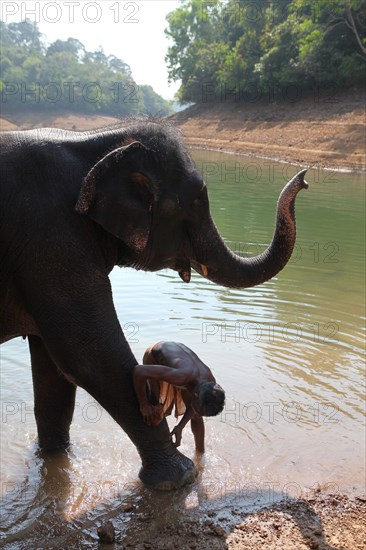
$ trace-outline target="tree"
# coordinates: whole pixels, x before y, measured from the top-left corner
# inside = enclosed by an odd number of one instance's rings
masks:
[[[48,47],[46,55],[49,56],[58,53],[64,52],[71,53],[78,61],[82,61],[84,58],[86,53],[84,45],[77,39],[73,38],[69,38],[65,41],[59,39],[54,42]]]
[[[42,36],[37,26],[36,22],[32,22],[27,19],[26,20],[6,25],[5,23],[1,22],[1,28],[2,40],[8,43],[11,43],[20,47],[25,47],[31,50],[41,52],[43,49]]]
[[[131,76],[132,72],[130,66],[120,59],[113,55],[109,55],[107,59],[107,63],[109,68],[115,73],[119,72]]]
[[[168,15],[166,34],[172,41],[166,57],[170,79],[182,83],[177,95],[180,101],[202,101],[202,89],[208,81],[216,97],[220,99],[220,90],[226,87],[234,89],[236,84],[243,96],[254,87],[275,89],[292,84],[299,86],[304,90],[337,82],[339,86],[347,87],[364,83],[366,54],[366,40],[365,36],[366,6],[365,0],[283,0],[274,2],[245,0],[229,0],[225,3],[214,0],[202,3],[198,0],[184,0],[181,7]]]
[[[45,48],[36,24],[27,22],[12,24],[0,23],[0,29],[2,33],[2,55],[0,63],[1,76],[0,87],[3,99],[3,112],[14,110],[24,112],[38,110],[64,112],[100,113],[117,116],[129,115],[148,110],[151,113],[170,111],[170,104],[153,91],[148,85],[145,90],[140,90],[132,77],[130,67],[120,59],[113,55],[107,56],[100,47],[96,52],[87,52],[83,44],[77,39],[57,40]]]
[[[173,113],[173,109],[170,102],[166,101],[154,91],[152,87],[148,85],[142,85],[139,87],[142,95],[144,106],[141,110],[146,114],[163,116],[169,115]]]

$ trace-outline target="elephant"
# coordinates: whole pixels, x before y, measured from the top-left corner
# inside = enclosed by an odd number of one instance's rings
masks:
[[[169,268],[177,272],[184,282],[189,283],[192,268],[202,276],[220,285],[233,288],[245,288],[260,284],[275,276],[287,264],[294,246],[296,231],[294,205],[297,193],[307,186],[302,169],[284,188],[279,198],[274,236],[268,248],[257,257],[243,258],[234,254],[225,244],[210,214],[207,188],[192,159],[178,130],[170,122],[154,119],[137,119],[103,129],[83,132],[47,128],[1,133],[0,280],[1,295],[0,342],[22,336],[29,340],[34,396],[34,409],[40,450],[48,452],[68,447],[77,386],[84,388],[112,417],[127,434],[141,457],[140,479],[148,486],[166,490],[182,486],[195,480],[196,469],[192,461],[179,452],[173,444],[165,418],[158,426],[147,426],[143,421],[133,386],[133,369],[138,364],[123,333],[114,308],[109,275],[114,266],[128,266],[138,270],[153,271]]]

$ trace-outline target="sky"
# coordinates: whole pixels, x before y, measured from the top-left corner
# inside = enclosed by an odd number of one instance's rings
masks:
[[[179,86],[179,83],[168,84],[168,75],[164,59],[170,42],[164,33],[167,23],[165,18],[168,13],[175,10],[180,4],[179,0],[136,0],[132,1],[114,0],[100,0],[96,1],[82,0],[40,0],[36,1],[2,0],[0,7],[0,19],[5,23],[18,22],[27,18],[38,23],[39,31],[44,34],[47,42],[51,43],[58,39],[76,38],[83,43],[88,51],[96,51],[101,45],[106,55],[114,55],[121,59],[131,67],[133,77],[137,84],[149,84],[166,99],[172,99]]]

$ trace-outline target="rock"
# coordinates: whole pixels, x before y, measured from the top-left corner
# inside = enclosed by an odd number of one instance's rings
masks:
[[[225,537],[225,535],[226,533],[224,528],[216,525],[212,529],[214,535],[218,537]]]
[[[129,512],[133,510],[133,504],[129,502],[128,503],[127,502],[123,508],[123,512]]]
[[[111,521],[108,521],[103,524],[97,529],[98,536],[101,542],[104,543],[110,544],[114,542],[115,538],[115,530],[113,525]]]

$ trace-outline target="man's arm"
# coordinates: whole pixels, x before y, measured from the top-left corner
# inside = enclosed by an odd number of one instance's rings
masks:
[[[140,410],[145,422],[147,422],[150,426],[149,418],[153,413],[153,406],[149,402],[147,394],[147,378],[137,370],[140,368],[140,365],[136,365],[133,372],[133,381],[136,394],[138,399]]]
[[[195,414],[193,409],[189,406],[188,406],[182,418],[179,423],[175,426],[171,433],[172,436],[175,436],[175,440],[174,445],[177,447],[181,446],[180,445],[182,436],[182,432],[187,423],[193,418]]]
[[[185,367],[173,368],[167,366],[147,364],[149,365],[137,365],[134,370],[134,379],[136,378],[139,385],[142,384],[142,380],[146,383],[147,379],[155,379],[166,382],[175,386],[184,386],[191,381],[190,370],[183,368]]]

